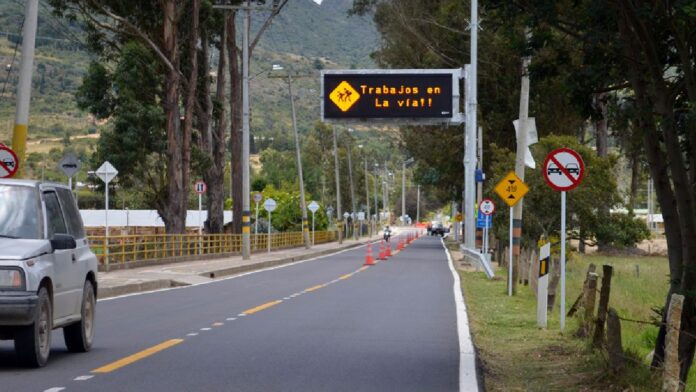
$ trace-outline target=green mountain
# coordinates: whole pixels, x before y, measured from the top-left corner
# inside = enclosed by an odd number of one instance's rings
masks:
[[[282,64],[285,68],[307,73],[308,77],[298,79],[294,87],[295,91],[299,129],[303,131],[309,129],[319,118],[319,68],[374,67],[369,54],[378,45],[378,36],[371,18],[347,15],[353,0],[324,0],[321,6],[310,0],[292,0],[274,21],[262,38],[253,55],[250,72],[255,76],[251,81],[252,105],[252,133],[260,140],[274,137],[280,141],[280,148],[286,143],[291,125],[289,94],[284,80],[267,78],[267,71],[275,64]],[[55,164],[68,146],[85,158],[94,150],[99,127],[108,125],[98,124],[87,114],[77,109],[74,96],[91,58],[82,45],[83,34],[79,23],[54,17],[46,0],[40,1],[33,83],[27,163],[32,177],[40,176],[39,171],[46,171],[49,178],[55,173]],[[10,144],[14,122],[15,96],[21,53],[21,29],[24,13],[24,0],[0,0],[0,84],[0,143]],[[258,30],[264,14],[254,14],[252,33]],[[257,148],[264,148],[263,143],[257,143]]]

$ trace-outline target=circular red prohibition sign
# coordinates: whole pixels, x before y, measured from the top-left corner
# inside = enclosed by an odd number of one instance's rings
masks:
[[[10,148],[4,145],[0,144],[0,178],[10,178],[14,176],[18,170],[19,164],[18,158],[14,151]]]
[[[561,148],[552,151],[548,154],[542,167],[544,178],[550,187],[557,191],[568,191],[577,187],[584,177],[585,171],[584,163],[580,155],[574,150],[567,148]]]

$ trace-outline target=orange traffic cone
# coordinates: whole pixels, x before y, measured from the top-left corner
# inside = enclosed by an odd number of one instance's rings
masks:
[[[404,244],[402,236],[399,236],[399,241],[397,245],[397,249],[400,251],[404,249]]]
[[[364,265],[367,266],[375,265],[375,262],[372,255],[372,244],[370,243],[368,243],[367,248],[367,252]]]
[[[386,258],[390,257],[392,256],[391,251],[391,243],[389,242],[388,241],[385,245],[386,249],[386,253],[385,254]]]
[[[380,243],[380,247],[379,254],[378,256],[379,260],[386,260],[386,257],[384,244],[384,240],[383,239]]]

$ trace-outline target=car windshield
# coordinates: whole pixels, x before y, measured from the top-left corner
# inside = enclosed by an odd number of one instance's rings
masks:
[[[18,186],[0,185],[0,237],[4,237],[30,239],[40,239],[40,213],[39,208],[38,193],[31,188],[23,186]]]

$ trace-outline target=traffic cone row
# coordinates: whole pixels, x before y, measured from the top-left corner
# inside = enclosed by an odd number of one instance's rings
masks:
[[[370,243],[368,243],[367,248],[367,254],[366,256],[364,265],[367,266],[375,265],[375,263],[374,259],[372,255],[372,244]]]

